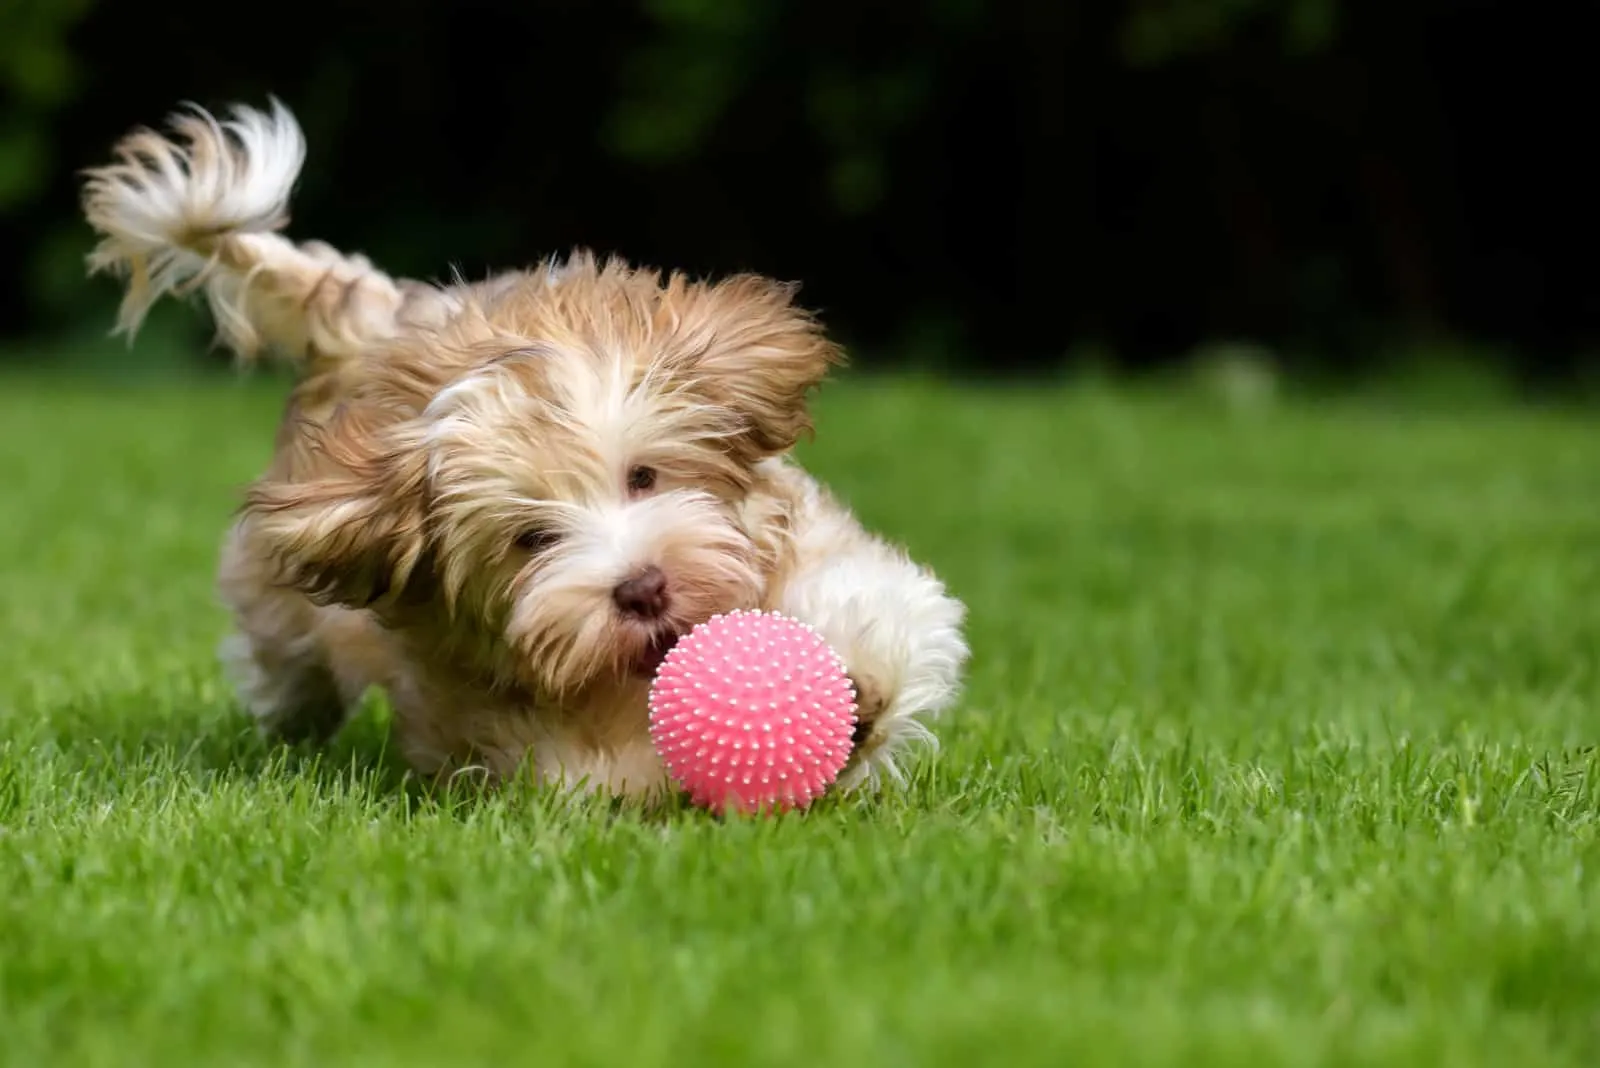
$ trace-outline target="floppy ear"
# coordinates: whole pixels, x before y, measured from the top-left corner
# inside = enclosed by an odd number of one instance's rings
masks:
[[[320,603],[362,608],[394,603],[421,579],[419,564],[425,552],[426,463],[422,452],[396,436],[372,432],[358,417],[342,414],[306,437],[291,454],[282,476],[266,476],[248,491],[242,511],[253,540],[275,564],[282,581]]]
[[[814,316],[794,303],[795,286],[744,273],[710,286],[690,286],[679,276],[669,281],[662,308],[670,317],[674,342],[663,358],[664,369],[703,399],[740,417],[745,427],[733,445],[748,461],[787,450],[812,429],[808,403],[810,391],[821,384],[830,369],[844,363],[843,351],[828,338]]]

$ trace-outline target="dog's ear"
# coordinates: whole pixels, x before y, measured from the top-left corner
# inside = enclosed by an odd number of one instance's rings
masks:
[[[829,339],[814,316],[794,303],[796,286],[745,273],[708,286],[691,285],[676,277],[668,283],[662,306],[673,341],[661,358],[662,368],[700,399],[736,415],[744,430],[733,440],[733,447],[750,461],[787,450],[812,429],[808,397],[833,367],[844,364],[843,351]]]
[[[304,432],[275,473],[259,481],[248,492],[241,512],[253,540],[277,568],[281,580],[319,603],[363,608],[396,602],[420,581],[419,567],[426,550],[427,467],[424,454],[402,433],[376,429],[360,413],[340,412],[323,426]]]

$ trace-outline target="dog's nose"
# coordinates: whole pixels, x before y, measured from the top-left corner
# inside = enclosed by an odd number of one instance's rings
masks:
[[[625,613],[646,619],[655,618],[664,613],[668,604],[666,575],[660,568],[652,565],[644,569],[616,586],[613,592],[613,598],[618,608]]]

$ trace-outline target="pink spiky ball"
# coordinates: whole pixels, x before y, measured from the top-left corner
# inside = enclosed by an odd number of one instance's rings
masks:
[[[713,617],[684,636],[664,659],[653,680],[649,696],[651,738],[670,774],[698,806],[721,809],[731,804],[747,812],[806,807],[833,783],[849,758],[856,719],[855,691],[839,656],[812,627],[778,613],[737,611]]]

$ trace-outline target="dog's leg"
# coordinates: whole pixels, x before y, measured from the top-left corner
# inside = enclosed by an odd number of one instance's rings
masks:
[[[284,629],[252,630],[242,625],[224,639],[219,648],[219,658],[238,697],[267,737],[290,743],[323,743],[339,731],[348,711],[333,674],[319,653],[313,636]],[[257,604],[249,614],[260,618],[263,605]]]
[[[854,753],[839,781],[843,789],[880,782],[882,777],[904,778],[895,758],[911,743],[936,741],[922,720],[944,711],[956,699],[969,652],[963,632],[965,609],[930,571],[909,559],[902,551],[866,532],[848,511],[814,486],[802,495],[790,517],[792,562],[768,597],[768,606],[814,626],[841,656],[856,686],[859,720]]]
[[[276,585],[262,567],[260,554],[252,551],[240,526],[230,532],[223,548],[219,574],[219,593],[233,616],[234,630],[223,641],[219,651],[223,666],[239,698],[267,736],[289,742],[324,742],[339,730],[358,694],[346,692],[328,659],[320,631],[317,607],[299,593]]]
[[[224,123],[198,108],[172,117],[169,136],[147,129],[131,133],[114,148],[116,162],[87,171],[82,211],[102,239],[88,259],[91,272],[110,271],[127,278],[117,329],[132,336],[157,298],[198,288],[204,290],[223,340],[245,361],[268,349],[291,361],[350,358],[374,341],[394,333],[399,321],[424,322],[446,314],[451,299],[435,287],[390,278],[361,255],[347,255],[317,241],[296,245],[277,233],[288,221],[288,200],[305,158],[304,138],[292,114],[276,101],[270,114],[241,107]]]

